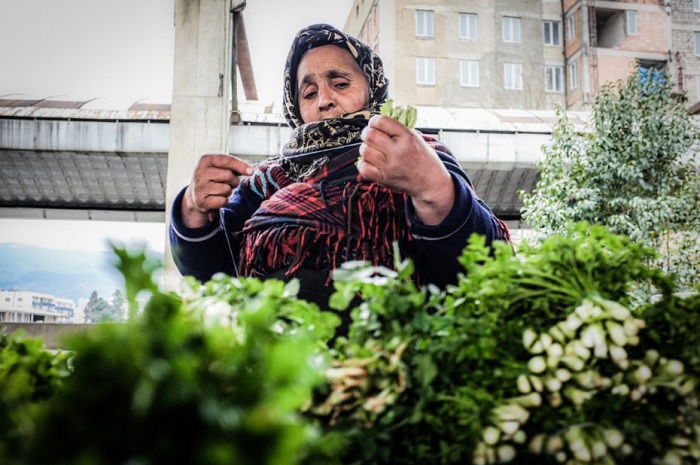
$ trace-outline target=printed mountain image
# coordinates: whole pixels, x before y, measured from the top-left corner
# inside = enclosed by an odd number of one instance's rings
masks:
[[[0,243],[0,290],[14,290],[39,292],[74,300],[87,299],[94,290],[100,297],[109,298],[116,289],[124,291],[124,280],[114,265],[117,256],[111,251],[81,251],[50,249],[29,245],[14,243]],[[153,257],[162,260],[162,253]]]

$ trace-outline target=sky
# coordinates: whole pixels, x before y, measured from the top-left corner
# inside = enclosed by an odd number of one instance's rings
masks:
[[[80,101],[93,100],[89,105],[98,109],[126,109],[134,102],[169,103],[172,94],[174,26],[174,0],[1,0],[0,8],[0,98],[49,98]],[[248,0],[243,15],[250,49],[259,101],[267,104],[281,101],[283,65],[292,40],[299,29],[317,22],[325,22],[342,29],[353,0]],[[66,220],[14,219],[0,218],[0,242],[21,242],[45,247],[79,250],[106,250],[110,239],[125,244],[143,244],[156,251],[165,249],[165,232],[163,223],[132,223]]]

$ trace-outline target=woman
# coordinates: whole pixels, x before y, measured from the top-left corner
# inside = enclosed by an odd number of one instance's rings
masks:
[[[368,260],[377,265],[394,266],[393,245],[397,241],[402,258],[410,258],[415,262],[418,282],[443,286],[455,282],[460,268],[457,260],[472,232],[486,236],[488,243],[498,239],[509,240],[507,229],[476,196],[468,177],[445,146],[378,112],[387,95],[388,85],[380,58],[368,47],[334,27],[320,23],[303,29],[296,35],[286,61],[284,81],[284,115],[293,132],[281,154],[253,169],[248,163],[228,155],[205,155],[199,161],[190,184],[175,199],[170,234],[173,257],[180,271],[206,282],[216,271],[264,278],[301,279],[301,297],[325,307],[332,290],[331,271],[348,260]]]

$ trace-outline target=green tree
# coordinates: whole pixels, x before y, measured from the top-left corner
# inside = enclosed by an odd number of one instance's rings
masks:
[[[125,300],[118,289],[113,295],[113,304],[98,296],[97,291],[93,291],[85,308],[85,322],[90,323],[98,323],[114,321],[123,321]]]
[[[700,178],[698,174],[696,153],[700,132],[684,106],[684,98],[673,95],[670,83],[664,72],[639,68],[624,81],[611,82],[603,86],[593,105],[589,131],[577,133],[560,108],[551,141],[543,147],[544,158],[539,165],[541,178],[532,194],[524,194],[523,218],[539,233],[540,238],[563,232],[568,221],[585,221],[606,226],[614,233],[626,235],[635,242],[652,248],[660,253],[655,266],[675,276],[682,288],[691,288],[698,283],[700,252]]]

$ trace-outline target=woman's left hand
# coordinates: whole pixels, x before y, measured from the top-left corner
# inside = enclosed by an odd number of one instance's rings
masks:
[[[418,219],[429,225],[439,224],[447,215],[453,206],[455,195],[452,177],[436,153],[420,135],[392,118],[381,115],[374,115],[361,135],[363,142],[359,149],[362,159],[358,165],[358,169],[363,178],[394,190],[405,193],[411,196]]]

